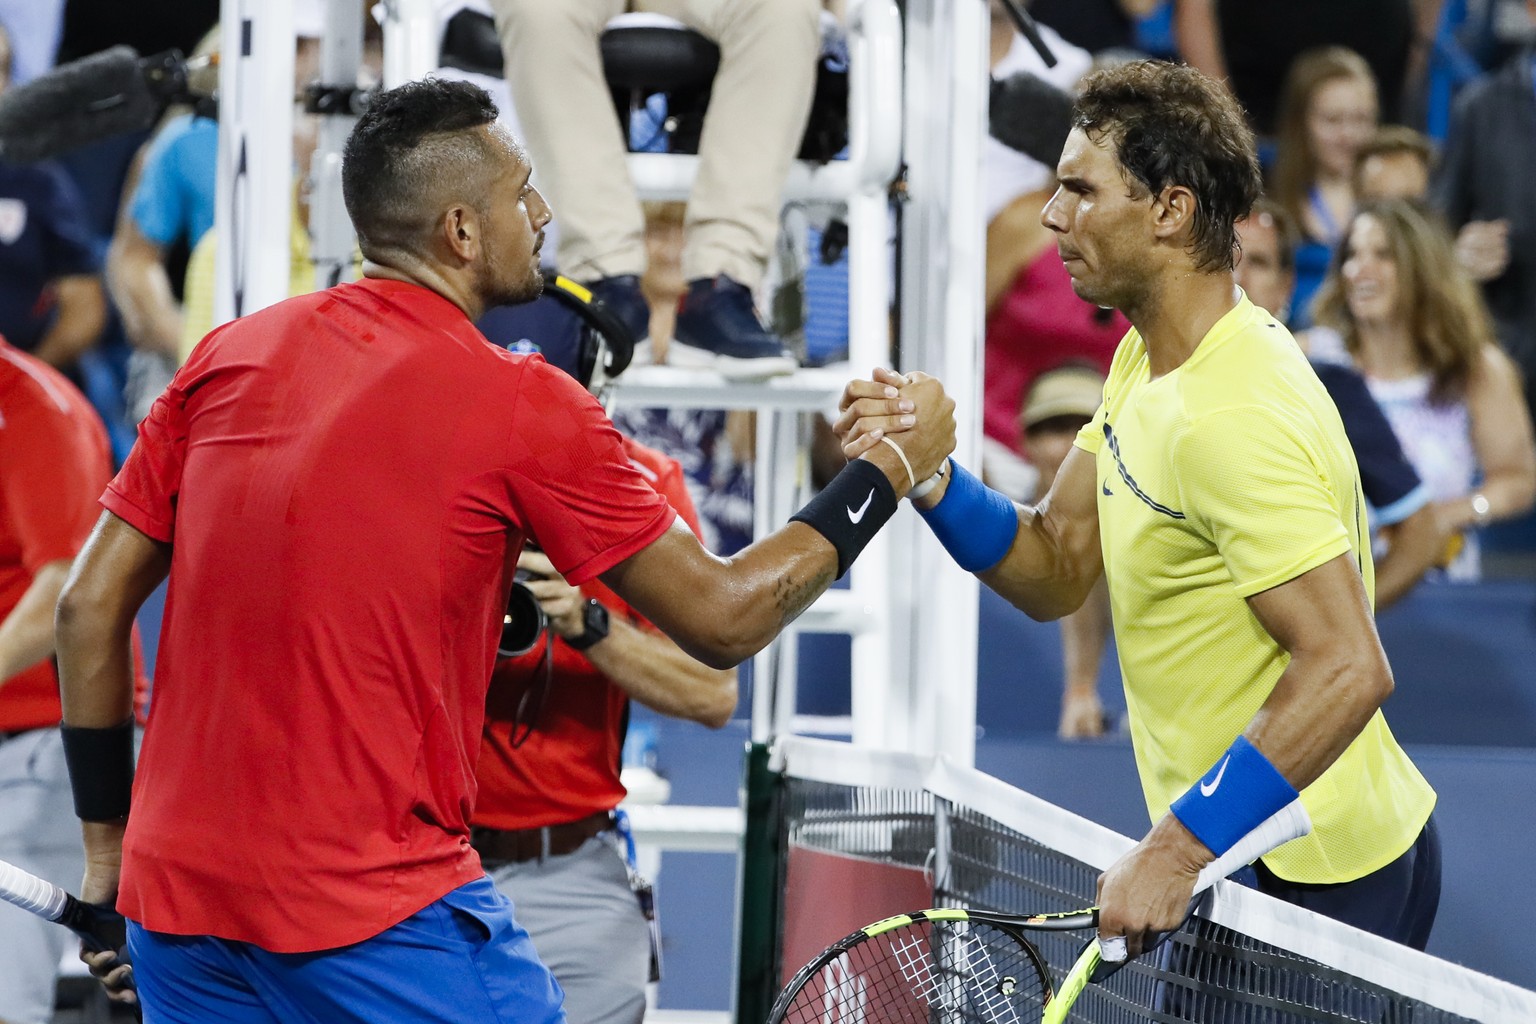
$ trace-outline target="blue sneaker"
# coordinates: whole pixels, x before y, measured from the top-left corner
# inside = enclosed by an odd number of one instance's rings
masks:
[[[750,290],[725,275],[692,281],[680,305],[669,360],[674,365],[713,368],[730,381],[758,380],[793,373],[797,367],[796,361],[780,339],[766,329],[755,311]]]
[[[635,342],[634,357],[630,365],[644,365],[652,362],[649,338],[651,309],[641,290],[640,279],[636,274],[601,278],[584,284],[598,301],[630,330]]]

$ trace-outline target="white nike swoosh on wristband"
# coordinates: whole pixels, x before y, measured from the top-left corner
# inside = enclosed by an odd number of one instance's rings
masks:
[[[847,507],[846,510],[851,523],[856,525],[860,523],[871,502],[873,495],[872,489],[856,513],[852,507]]]
[[[1214,779],[1208,783],[1202,781],[1199,786],[1202,797],[1209,797],[1214,794],[1221,782],[1226,768],[1230,760],[1230,753],[1223,760]]]

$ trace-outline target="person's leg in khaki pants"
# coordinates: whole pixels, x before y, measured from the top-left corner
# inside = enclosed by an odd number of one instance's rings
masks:
[[[714,365],[729,376],[748,378],[792,371],[795,361],[765,329],[753,309],[749,290],[760,284],[776,235],[783,182],[800,143],[810,106],[820,41],[818,0],[637,0],[631,7],[676,18],[716,41],[722,53],[700,142],[700,171],[688,204],[683,272],[693,286],[677,323],[679,347],[674,356]],[[623,130],[612,109],[601,66],[599,38],[608,20],[624,8],[620,0],[493,0],[509,84],[541,189],[550,200],[562,230],[557,263],[567,276],[598,284],[593,290],[642,336],[646,319],[635,275],[645,270],[643,214],[626,171]]]
[[[820,0],[640,0],[636,7],[677,18],[718,43],[722,54],[700,140],[701,167],[687,206],[684,276],[690,281],[724,274],[753,289],[761,282],[777,233],[784,181],[802,140],[811,105],[820,40]]]

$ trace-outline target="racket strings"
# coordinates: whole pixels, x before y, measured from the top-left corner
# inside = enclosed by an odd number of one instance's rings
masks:
[[[874,937],[847,949],[809,976],[791,1001],[782,1019],[785,1024],[1033,1024],[1039,1019],[1049,991],[1034,958],[1020,940],[998,928],[975,922],[918,922]]]

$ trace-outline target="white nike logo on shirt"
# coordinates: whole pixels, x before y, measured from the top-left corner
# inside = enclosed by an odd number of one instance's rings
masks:
[[[847,507],[846,510],[851,523],[856,525],[860,523],[872,499],[873,493],[872,489],[856,513],[852,507]]]
[[[1202,781],[1199,786],[1202,796],[1209,797],[1214,794],[1221,782],[1226,768],[1230,760],[1230,753],[1222,762],[1214,779],[1208,783]]]

